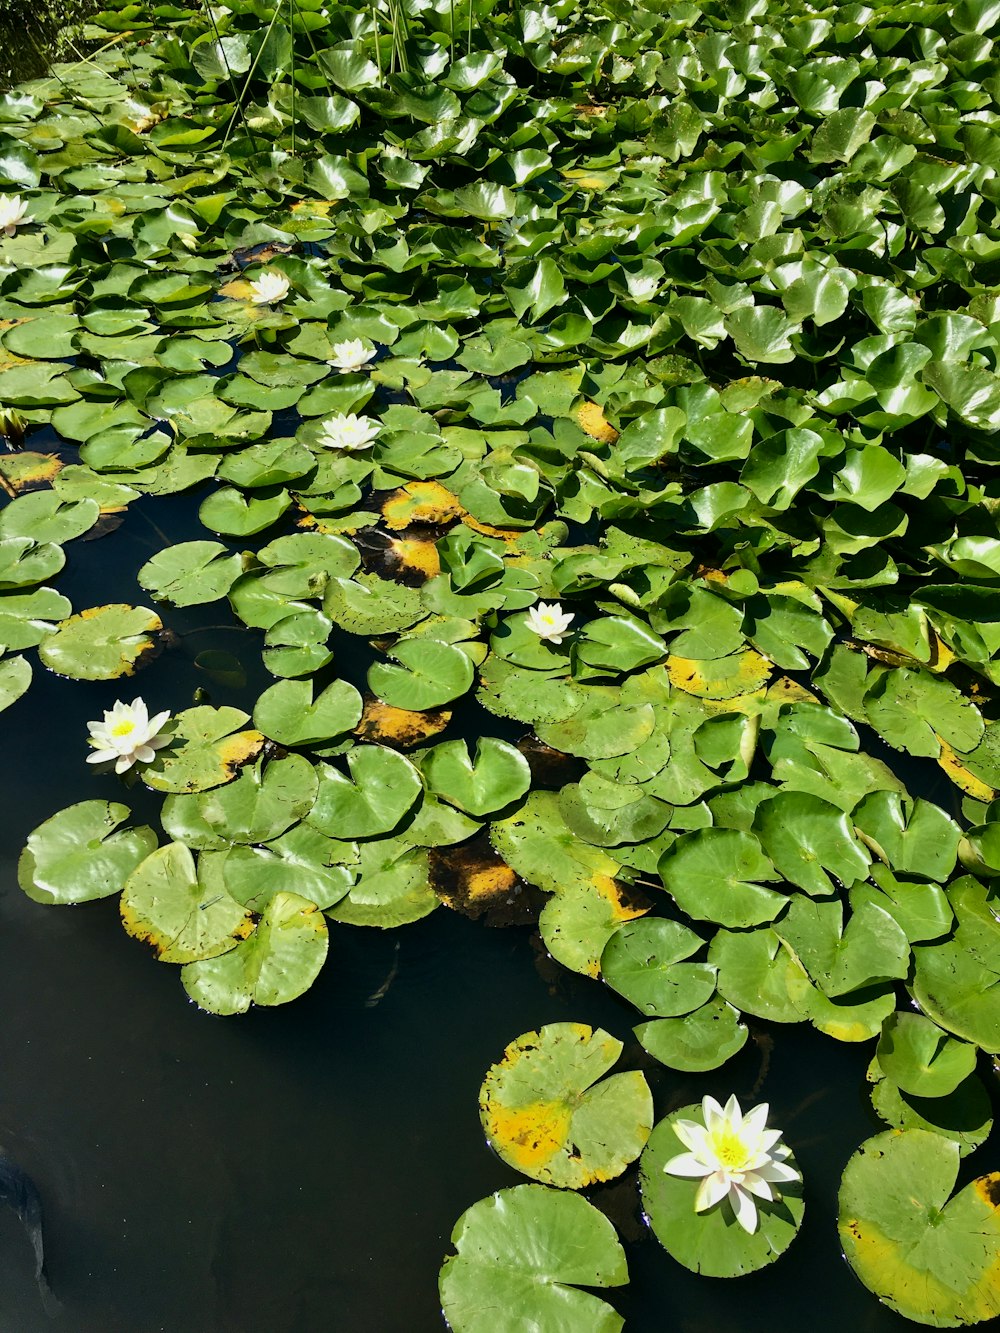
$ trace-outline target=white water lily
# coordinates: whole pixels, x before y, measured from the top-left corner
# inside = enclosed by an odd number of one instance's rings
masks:
[[[568,632],[574,617],[572,613],[564,612],[559,603],[548,604],[541,601],[527,612],[527,627],[542,639],[559,645]]]
[[[349,451],[362,449],[372,444],[379,434],[380,424],[371,418],[354,414],[339,414],[321,422],[321,432],[316,442],[323,447]]]
[[[163,711],[150,718],[146,704],[140,696],[130,705],[117,700],[111,710],[105,711],[103,721],[87,723],[90,732],[89,743],[96,748],[87,758],[87,763],[115,762],[115,772],[121,774],[137,762],[147,763],[153,760],[155,751],[168,743],[170,738],[159,734],[171,715],[168,711]]]
[[[19,195],[11,196],[3,194],[0,198],[0,227],[7,236],[13,236],[18,226],[33,221],[27,211],[27,205]]]
[[[375,349],[367,347],[362,339],[353,339],[334,344],[333,349],[333,355],[330,359],[330,364],[341,373],[349,373],[363,369],[376,355]]]
[[[256,279],[250,282],[251,296],[251,302],[256,305],[267,305],[279,303],[287,296],[290,288],[290,282],[285,275],[277,271],[267,270]]]
[[[731,1096],[724,1109],[711,1095],[702,1101],[704,1124],[689,1120],[674,1121],[674,1132],[689,1151],[673,1158],[664,1165],[664,1171],[675,1176],[703,1178],[695,1199],[695,1212],[702,1212],[728,1198],[740,1226],[751,1235],[756,1229],[758,1217],[754,1197],[770,1201],[780,1194],[772,1185],[798,1180],[800,1174],[784,1162],[791,1152],[780,1141],[782,1131],[766,1129],[769,1104],[762,1103],[743,1115],[736,1096]]]

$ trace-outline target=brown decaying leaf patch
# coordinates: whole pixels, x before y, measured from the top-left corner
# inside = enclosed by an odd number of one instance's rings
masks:
[[[617,440],[619,434],[604,417],[603,411],[599,405],[588,400],[578,408],[576,415],[577,421],[586,434],[599,442],[611,444]]]
[[[382,505],[382,513],[388,528],[394,531],[401,531],[413,524],[438,526],[451,524],[466,513],[457,498],[437,481],[414,481],[391,493]]]
[[[461,846],[429,849],[429,882],[432,889],[446,906],[472,919],[484,918],[487,926],[495,927],[529,924],[537,920],[546,896],[520,879],[510,866],[499,857],[490,844],[486,835],[482,834]]]
[[[361,740],[384,744],[401,749],[413,748],[445,730],[451,719],[451,711],[446,709],[429,710],[425,712],[407,710],[391,706],[373,697],[365,698],[363,714],[354,732]]]
[[[29,451],[0,456],[0,487],[12,498],[26,491],[47,488],[64,465],[57,456]]]
[[[365,571],[407,586],[419,586],[441,572],[440,560],[434,539],[424,535],[415,535],[407,528],[394,537],[378,529],[362,529],[354,539],[361,555]]]
[[[568,784],[579,781],[589,768],[586,761],[557,750],[543,743],[532,733],[518,741],[516,747],[529,763],[532,789],[542,789],[560,790]]]
[[[461,520],[465,526],[483,535],[509,542],[514,542],[524,535],[523,529],[503,529],[481,522],[466,513]]]

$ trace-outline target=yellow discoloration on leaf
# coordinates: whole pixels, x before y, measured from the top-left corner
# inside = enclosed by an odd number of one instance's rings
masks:
[[[118,603],[120,604],[108,604],[84,609],[71,619],[83,621],[100,618],[110,611],[132,611],[137,609],[128,604]],[[152,632],[160,631],[163,627],[161,619],[156,613],[150,612],[146,620],[139,630],[133,633]]]
[[[342,201],[330,200],[302,200],[291,205],[291,211],[297,213],[303,213],[310,216],[326,217]]]
[[[438,526],[452,523],[466,513],[457,498],[437,481],[414,481],[395,491],[387,498],[382,507],[382,512],[387,526],[394,531],[400,531],[413,523]]]
[[[463,524],[472,530],[484,535],[511,543],[516,541],[524,535],[523,530],[507,529],[498,528],[475,519],[472,515],[464,514],[462,520]]]
[[[766,693],[768,700],[777,704],[794,703],[819,703],[818,696],[810,690],[787,676],[782,676],[768,686]]]
[[[647,914],[651,907],[651,903],[638,901],[622,883],[608,876],[597,874],[592,881],[599,896],[610,904],[614,921],[619,923],[639,918]]]
[[[233,299],[249,301],[252,294],[252,287],[249,280],[241,278],[235,278],[219,287],[219,294]]]
[[[60,459],[53,455],[28,451],[24,451],[14,454],[0,455],[0,487],[11,497],[27,491],[48,487],[64,465]]]
[[[1000,1212],[1000,1172],[993,1172],[977,1179],[974,1183],[974,1190],[984,1204],[993,1212]]]
[[[32,365],[37,366],[47,366],[48,363],[33,358],[20,356],[4,348],[0,348],[0,374],[4,371],[15,367]]]
[[[149,945],[159,959],[169,962],[177,961],[168,956],[176,942],[176,938],[156,931],[130,901],[123,898],[120,905],[120,914],[124,930],[131,936]],[[256,925],[254,918],[248,913],[229,934],[235,945],[247,938],[253,933]]]
[[[511,1163],[528,1174],[533,1174],[543,1167],[565,1146],[570,1126],[571,1112],[565,1104],[556,1102],[535,1102],[516,1108],[505,1107],[491,1101],[482,1105],[484,1127],[490,1139],[503,1145],[505,1155]]]
[[[441,572],[440,558],[434,541],[409,538],[392,540],[388,549],[403,570],[415,571],[430,579]]]
[[[991,786],[974,775],[969,769],[965,767],[956,753],[939,734],[937,738],[941,748],[937,761],[939,765],[956,785],[968,795],[981,802],[991,802],[998,794]]]
[[[773,668],[768,659],[753,650],[746,650],[717,660],[703,661],[672,656],[668,657],[666,665],[671,684],[684,692],[706,699],[728,700],[756,692],[768,679]]]
[[[452,715],[450,710],[443,709],[420,712],[394,707],[374,698],[367,698],[362,716],[355,730],[355,734],[365,741],[387,744],[406,750],[420,744],[443,731],[449,723]]]
[[[576,418],[579,425],[590,437],[603,443],[614,443],[618,437],[618,432],[607,421],[600,406],[588,400],[577,409]]]
[[[229,736],[216,743],[215,749],[219,759],[221,768],[231,779],[236,776],[240,768],[259,753],[265,741],[263,734],[255,730],[248,730]]]
[[[945,642],[937,635],[932,626],[927,625],[931,647],[931,657],[928,665],[930,670],[937,672],[944,672],[957,660],[955,655]]]

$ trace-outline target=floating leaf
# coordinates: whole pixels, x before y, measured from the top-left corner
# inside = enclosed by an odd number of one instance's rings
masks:
[[[470,757],[465,741],[457,740],[441,743],[432,748],[421,765],[424,776],[432,792],[472,815],[483,816],[499,810],[524,796],[531,785],[531,775],[527,759],[509,743],[490,737],[482,737],[476,744],[474,759]]]
[[[624,923],[610,939],[601,957],[601,971],[605,982],[647,1015],[666,1018],[690,1013],[706,1002],[715,991],[715,968],[707,964],[683,962],[703,946],[704,941],[690,929],[676,922],[655,918],[648,918]]]
[[[905,1092],[920,1097],[941,1097],[952,1093],[973,1070],[976,1063],[976,1048],[950,1036],[921,1014],[898,1012],[885,1019],[876,1052],[880,1068]]]
[[[283,745],[311,747],[351,731],[362,716],[362,702],[360,694],[348,681],[335,680],[314,699],[313,681],[280,681],[263,692],[255,704],[253,719],[255,724],[265,735]]]
[[[30,834],[18,864],[18,881],[24,892],[36,902],[62,904],[90,901],[120,892],[132,871],[156,848],[156,834],[147,827],[124,829],[119,827],[131,816],[129,808],[121,804],[93,800],[75,804],[53,815]]]
[[[121,916],[127,933],[150,944],[160,961],[171,963],[188,963],[217,956],[233,948],[253,930],[253,920],[249,912],[226,892],[201,883],[191,850],[181,844],[169,843],[148,855],[128,877],[121,900]]]
[[[230,707],[215,708],[203,705],[183,711],[175,717],[170,747],[157,752],[154,763],[144,766],[142,777],[147,786],[162,792],[180,793],[205,791],[233,780],[242,766],[254,758],[263,746],[264,738],[259,731],[238,729],[248,718],[244,712]]]
[[[419,774],[410,761],[400,754],[378,746],[365,745],[354,748],[347,753],[348,777],[329,765],[318,765],[319,787],[314,808],[308,821],[330,836],[340,838],[377,837],[393,830],[415,803],[422,789]]]
[[[132,674],[156,650],[157,642],[155,636],[163,627],[158,615],[147,608],[118,604],[88,608],[62,622],[44,641],[39,651],[40,661],[58,674],[84,680],[115,679]]]
[[[701,1105],[684,1106],[656,1124],[640,1162],[640,1180],[644,1210],[656,1237],[672,1257],[691,1271],[710,1277],[737,1277],[764,1267],[776,1260],[791,1244],[802,1221],[804,1208],[800,1183],[784,1184],[780,1196],[770,1203],[756,1199],[758,1223],[752,1235],[740,1227],[727,1200],[699,1214],[694,1209],[699,1180],[669,1175],[663,1167],[684,1149],[672,1126],[679,1119],[701,1120]],[[791,1155],[786,1160],[789,1166],[797,1168]]]
[[[700,1007],[682,1017],[662,1018],[638,1025],[635,1029],[636,1035],[645,1049],[665,1066],[686,1072],[704,1072],[719,1067],[744,1047],[749,1034],[746,1026],[739,1021],[739,1011],[718,997],[713,997]]]
[[[604,1031],[573,1023],[557,1023],[523,1035],[506,1047],[502,1060],[490,1068],[480,1093],[480,1114],[485,1132],[496,1151],[508,1164],[539,1181],[573,1189],[618,1176],[641,1152],[652,1125],[652,1098],[641,1072],[622,1073],[601,1079],[620,1057],[623,1045]]]
[[[840,1189],[838,1226],[844,1254],[860,1280],[893,1310],[911,1320],[940,1327],[952,1327],[988,1319],[1000,1314],[1000,1281],[996,1261],[1000,1232],[996,1173],[978,1178],[949,1199],[958,1171],[959,1145],[920,1128],[882,1133],[866,1141],[846,1166]]]
[[[241,556],[227,554],[226,548],[219,543],[208,541],[193,541],[172,546],[157,554],[138,571],[137,582],[158,600],[177,606],[189,606],[218,600],[226,595],[242,570]]]
[[[628,1281],[626,1260],[611,1223],[583,1198],[537,1185],[522,1185],[498,1193],[471,1206],[459,1220],[450,1238],[458,1253],[447,1258],[440,1274],[440,1298],[445,1318],[453,1333],[521,1333],[528,1327],[577,1333],[620,1333],[624,1321],[608,1304],[578,1287],[620,1286]]]
[[[182,971],[182,981],[190,997],[202,1008],[218,1014],[244,1013],[252,1004],[272,1006],[289,1002],[305,992],[317,977],[327,956],[328,938],[326,920],[314,903],[293,893],[277,892],[270,900],[256,929],[235,948],[220,956],[187,964]]]

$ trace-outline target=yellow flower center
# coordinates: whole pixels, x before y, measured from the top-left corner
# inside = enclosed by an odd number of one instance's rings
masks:
[[[736,1134],[728,1129],[722,1129],[712,1136],[712,1146],[715,1154],[721,1166],[728,1171],[738,1171],[746,1169],[751,1156],[748,1145]]]
[[[130,735],[135,729],[136,723],[130,719],[122,719],[113,725],[110,730],[110,734],[115,737],[124,737]]]

